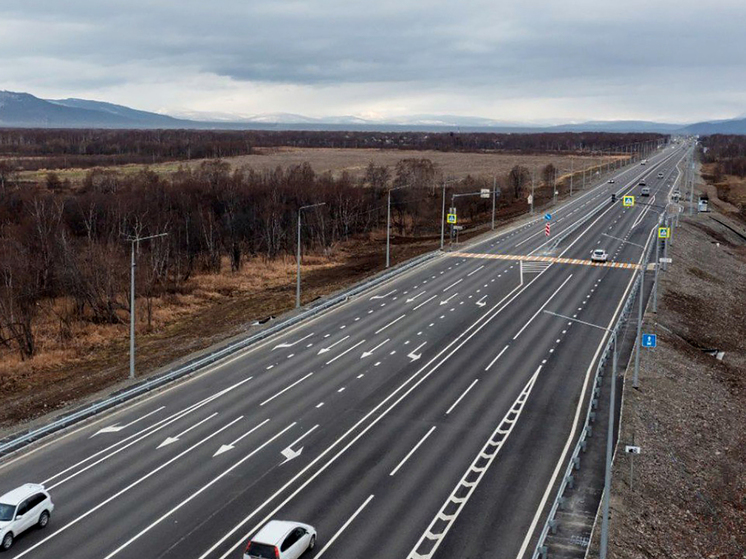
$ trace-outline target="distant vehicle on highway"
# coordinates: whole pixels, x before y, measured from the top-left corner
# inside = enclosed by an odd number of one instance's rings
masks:
[[[646,181],[643,179],[641,179],[638,183],[639,186],[646,186]]]
[[[608,181],[608,183],[615,183],[615,179],[611,178]]]
[[[641,196],[649,196],[650,194],[650,188],[646,186],[641,189]]]
[[[644,159],[641,161],[641,165],[646,165],[647,163],[647,159]]]
[[[664,177],[664,176],[663,172],[659,172],[657,176],[660,179]]]
[[[674,190],[671,195],[671,197],[672,201],[677,202],[679,201],[680,197],[680,191],[678,190]]]
[[[591,254],[591,260],[594,262],[606,262],[608,259],[608,255],[604,249],[594,249]]]
[[[0,549],[7,550],[12,546],[15,538],[22,533],[35,526],[41,528],[46,527],[54,507],[49,494],[42,485],[27,483],[5,494],[0,497]]]
[[[248,543],[244,553],[244,559],[299,559],[305,552],[314,548],[317,536],[317,532],[312,526],[301,523],[288,521],[272,520],[262,527]]]

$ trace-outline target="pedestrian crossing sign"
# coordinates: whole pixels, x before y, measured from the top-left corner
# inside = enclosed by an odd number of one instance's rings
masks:
[[[457,222],[457,217],[455,213],[451,213],[447,215],[447,222],[450,224],[456,224]]]
[[[659,227],[658,230],[658,238],[661,239],[666,239],[670,238],[670,228],[668,227]]]
[[[627,207],[631,207],[634,206],[635,197],[631,195],[628,195],[623,197],[623,206]]]

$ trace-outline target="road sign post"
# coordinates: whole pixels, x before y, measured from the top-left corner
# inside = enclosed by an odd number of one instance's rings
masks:
[[[550,236],[550,227],[551,227],[549,223],[547,223],[545,227],[545,236]]]
[[[657,335],[653,334],[642,334],[642,347],[649,348],[655,348],[657,345]]]
[[[627,195],[623,196],[623,206],[628,207],[633,207],[635,203],[635,197],[630,195]]]

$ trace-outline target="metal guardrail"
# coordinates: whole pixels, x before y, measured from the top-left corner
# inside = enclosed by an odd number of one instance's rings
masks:
[[[591,424],[595,419],[595,411],[598,401],[603,374],[603,370],[613,349],[614,338],[619,335],[619,330],[627,319],[636,296],[639,292],[640,285],[644,278],[644,272],[628,296],[624,306],[615,323],[614,327],[610,330],[611,334],[607,339],[606,345],[596,368],[593,384],[593,391],[589,401],[584,426],[572,454],[546,521],[539,537],[532,559],[548,559],[548,550],[545,543],[550,531],[556,534],[557,526],[556,514],[563,504],[565,491],[568,485],[571,489],[574,485],[573,469],[579,469],[581,451],[585,450],[587,438],[591,436],[592,432]]]
[[[105,399],[79,409],[39,428],[7,436],[0,444],[0,458],[46,436],[152,390],[206,366],[214,363],[264,339],[345,301],[349,298],[375,287],[402,273],[436,257],[441,251],[433,251],[412,260],[396,268],[362,283],[322,303],[271,327],[165,373],[128,388]]]

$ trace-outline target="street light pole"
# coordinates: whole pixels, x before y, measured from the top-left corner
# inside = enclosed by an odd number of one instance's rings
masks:
[[[609,421],[607,435],[606,464],[604,486],[603,513],[600,546],[600,559],[606,559],[608,546],[609,512],[611,484],[611,465],[613,454],[614,422],[615,400],[617,368],[617,335],[614,331],[613,338],[612,375],[611,380],[609,412]]]
[[[297,232],[297,267],[296,290],[296,308],[300,308],[301,304],[301,214],[303,210],[326,205],[326,203],[318,203],[316,204],[303,206],[298,209]]]
[[[391,217],[391,192],[408,186],[410,185],[404,185],[392,188],[388,190],[387,203],[387,224],[386,247],[386,268],[389,268],[390,264],[390,233],[391,223],[390,225]]]
[[[491,229],[493,230],[495,229],[496,199],[496,176],[494,176],[493,179],[493,185],[492,208],[492,216]]]
[[[574,160],[571,156],[571,165],[570,186],[570,194],[569,192],[570,197],[572,197],[573,191],[573,186],[574,166]]]
[[[535,173],[536,169],[534,166],[532,169],[531,197],[531,208],[530,212],[532,216],[534,214],[535,194]]]
[[[135,295],[135,278],[136,262],[135,253],[139,248],[139,242],[159,237],[167,236],[169,233],[163,233],[144,237],[137,236],[126,239],[131,242],[131,283],[130,306],[130,365],[129,376],[130,380],[135,379],[135,326],[136,322]]]
[[[445,218],[445,211],[446,203],[445,205],[446,187],[446,182],[444,179],[443,183],[442,196],[442,205],[441,228],[440,250],[444,251],[444,240]]]

